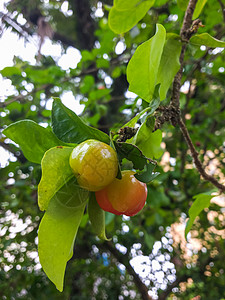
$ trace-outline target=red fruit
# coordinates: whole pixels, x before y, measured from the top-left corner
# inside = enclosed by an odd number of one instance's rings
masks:
[[[109,212],[113,213],[117,215],[121,215],[123,214],[129,216],[133,216],[137,214],[144,206],[147,196],[147,188],[146,184],[137,180],[134,176],[135,173],[132,171],[126,170],[128,171],[122,171],[122,179],[120,180],[116,178],[107,186],[103,189],[99,191],[95,192],[97,202],[102,209]]]

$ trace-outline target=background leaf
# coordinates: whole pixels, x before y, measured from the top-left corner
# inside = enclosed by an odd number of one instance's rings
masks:
[[[189,214],[189,219],[186,224],[185,231],[185,238],[187,238],[187,235],[191,228],[194,222],[196,217],[200,214],[202,210],[209,207],[211,199],[215,196],[210,194],[213,192],[208,192],[210,193],[205,193],[199,194],[193,197],[195,200],[188,212]]]
[[[53,131],[59,139],[65,142],[74,143],[78,144],[88,139],[95,139],[109,144],[109,136],[101,131],[95,128],[91,127],[87,125],[72,111],[63,105],[59,98],[55,98],[53,103],[52,114],[52,121]]]
[[[191,43],[197,45],[205,45],[205,46],[214,48],[219,47],[225,47],[225,42],[219,40],[213,37],[207,33],[203,33],[201,34],[197,34],[191,37],[190,42]]]
[[[6,67],[0,71],[0,73],[1,73],[3,77],[8,77],[13,75],[17,75],[21,76],[21,69],[15,66],[10,66],[12,67]]]
[[[208,0],[198,0],[197,2],[193,16],[192,20],[193,18],[193,20],[199,17],[199,16],[207,1]]]
[[[180,9],[184,11],[186,10],[189,0],[177,0],[177,3]]]
[[[23,152],[25,157],[30,161],[36,163],[40,163],[43,156],[46,151],[51,148],[60,145],[66,145],[65,143],[59,140],[49,128],[45,128],[30,120],[23,120],[12,124],[6,128],[3,132],[5,135],[19,145]]]
[[[135,0],[131,1],[116,0],[118,1],[114,1],[114,5],[110,11],[108,20],[109,22],[109,26],[111,30],[118,34],[120,34],[128,31],[133,27],[144,17],[147,12],[153,5],[155,1],[156,0],[139,1]]]
[[[166,98],[167,92],[172,83],[175,76],[178,71],[179,71],[180,65],[179,59],[181,50],[181,43],[179,39],[179,36],[175,34],[167,34],[167,39],[164,46],[162,55],[159,67],[157,78],[157,84],[160,83],[159,93],[160,99],[160,100],[164,100]]]
[[[148,102],[152,100],[155,88],[157,81],[157,76],[164,45],[166,37],[166,32],[163,26],[157,23],[156,28],[156,32],[154,36],[150,39],[139,46],[136,50],[134,54],[128,64],[127,69],[127,79],[129,83],[129,90],[135,93]]]
[[[46,210],[50,200],[58,190],[74,176],[71,168],[69,164],[69,158],[71,153],[73,149],[72,147],[56,147],[48,150],[45,154],[43,158],[41,163],[42,171],[42,177],[40,182],[38,186],[38,203],[41,210]]]
[[[107,238],[105,232],[105,211],[101,209],[97,202],[95,197],[95,193],[91,193],[88,205],[88,212],[90,221],[93,229],[95,233],[100,239],[107,240]]]
[[[66,202],[67,201],[66,190],[63,188],[60,195],[56,194],[51,200],[47,210],[40,224],[38,234],[38,250],[40,262],[44,271],[48,277],[56,286],[59,291],[63,291],[63,284],[66,265],[68,261],[72,256],[74,243],[78,228],[81,221],[86,203],[85,201],[80,207],[74,207],[63,205],[63,201],[58,201],[62,196]],[[76,192],[73,197],[76,202]]]

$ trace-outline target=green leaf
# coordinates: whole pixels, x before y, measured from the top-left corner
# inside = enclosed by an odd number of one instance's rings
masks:
[[[85,214],[84,214],[80,223],[80,227],[79,225],[80,228],[85,228],[89,220],[89,217],[87,213]]]
[[[53,131],[59,139],[65,142],[77,143],[78,144],[88,139],[95,139],[104,142],[108,144],[109,142],[109,136],[103,132],[95,128],[91,127],[87,125],[72,111],[63,105],[59,98],[55,98],[53,103],[52,114],[52,121]]]
[[[178,7],[182,10],[185,11],[189,2],[189,0],[177,0]]]
[[[163,50],[166,38],[166,32],[163,26],[158,23],[156,29],[156,34],[150,39],[139,46],[136,50],[133,56],[128,64],[127,71],[127,79],[129,83],[129,90],[135,93],[148,102],[152,101],[157,80],[158,71]]]
[[[28,78],[33,82],[38,83],[42,85],[47,83],[48,84],[52,83],[53,85],[56,79],[54,75],[54,73],[50,72],[50,70],[49,68],[39,69],[35,67],[28,67],[24,70],[26,73]],[[64,75],[63,74],[62,69],[61,71],[62,73],[60,77]],[[59,68],[58,66],[57,68]]]
[[[174,34],[167,34],[167,39],[163,49],[163,51],[159,67],[157,78],[157,84],[160,83],[159,93],[160,99],[160,100],[164,100],[166,98],[167,92],[172,83],[175,76],[178,71],[179,71],[180,67],[179,56],[180,58],[181,46],[180,38],[178,35]]]
[[[84,202],[86,202],[89,196],[89,191],[80,187],[75,176],[74,175],[71,179],[66,182],[65,183],[57,192],[57,193],[53,196],[57,198],[57,201],[68,207],[71,207],[78,208],[83,205]]]
[[[89,93],[89,100],[95,100],[95,101],[104,97],[110,94],[110,89],[103,88],[105,89],[100,89],[94,90]]]
[[[199,17],[199,16],[207,1],[208,0],[198,0],[194,11],[193,18],[192,18],[193,20]]]
[[[154,236],[149,235],[147,232],[145,232],[144,237],[145,242],[150,250],[152,250],[155,240]]]
[[[167,206],[170,205],[170,198],[165,194],[165,190],[163,186],[161,185],[157,186],[159,187],[155,187],[152,185],[151,184],[148,188],[149,191],[147,197],[147,201],[151,209],[153,208],[157,208],[156,211],[160,211],[157,209],[163,206]]]
[[[146,0],[114,0],[114,7],[115,7],[119,10],[126,10],[131,8],[136,7],[142,3],[139,2],[146,2]]]
[[[90,199],[88,205],[88,211],[89,217],[92,227],[94,231],[98,236],[99,238],[104,240],[108,240],[105,234],[105,211],[101,209],[97,202],[95,197],[95,193],[91,193]]]
[[[66,184],[51,200],[44,216],[40,224],[38,234],[38,249],[40,262],[44,271],[48,277],[56,286],[59,291],[63,291],[63,284],[66,265],[73,255],[73,249],[77,231],[83,215],[86,203],[86,199],[83,199],[82,204],[78,207],[73,204],[77,202],[77,193],[75,188],[73,194],[71,189],[68,189]]]
[[[3,132],[5,135],[19,145],[23,152],[25,157],[30,161],[36,163],[40,163],[43,156],[46,151],[51,148],[60,145],[66,145],[65,143],[59,140],[49,128],[45,128],[30,120],[23,120],[14,123],[7,127]]]
[[[94,77],[90,75],[86,75],[83,80],[81,84],[80,89],[81,93],[83,93],[84,94],[89,92],[93,87],[95,83]]]
[[[153,114],[159,106],[160,105],[160,101],[159,97],[153,97],[153,99],[150,104],[149,107],[150,105],[150,110],[148,114],[149,116]]]
[[[135,169],[142,170],[148,162],[148,158],[144,156],[140,149],[136,146],[132,144],[123,142],[116,142],[114,143],[116,148],[119,160],[120,161],[122,161],[123,158],[125,158],[132,162]]]
[[[11,66],[13,67],[6,67],[0,71],[0,73],[1,73],[3,77],[11,77],[13,75],[20,75],[21,77],[21,69],[15,66]]]
[[[128,31],[133,27],[144,17],[147,12],[154,4],[155,0],[146,0],[142,1],[138,0],[129,0],[131,1],[123,0],[116,0],[118,1],[114,1],[114,5],[110,11],[108,20],[110,29],[116,33],[119,34],[124,33]]]
[[[196,217],[200,214],[202,210],[209,207],[211,199],[215,196],[213,195],[211,195],[212,191],[207,193],[202,193],[194,196],[193,199],[195,199],[195,200],[188,212],[189,215],[189,219],[186,224],[185,231],[185,237],[187,240],[187,235],[191,228],[194,222]]]
[[[61,146],[49,149],[45,154],[41,162],[42,170],[42,177],[40,182],[38,186],[38,204],[41,210],[46,210],[48,206],[50,200],[61,187],[71,179],[74,175],[71,168],[69,164],[69,158],[73,148],[69,147],[64,147]]]
[[[141,126],[136,134],[135,143],[140,149],[146,157],[152,158],[156,158],[157,159],[162,155],[163,151],[160,146],[162,141],[162,133],[159,129],[154,132],[152,132],[152,117],[148,117],[145,121]]]
[[[91,61],[95,59],[95,57],[92,52],[91,52],[87,50],[83,50],[82,52],[81,50],[82,62]]]
[[[133,175],[140,181],[146,183],[148,183],[157,177],[160,173],[158,172],[153,173],[154,169],[155,169],[156,165],[152,163],[148,163],[147,165],[146,163],[144,170],[140,173]]]
[[[203,33],[201,34],[197,34],[191,37],[190,42],[191,43],[197,45],[205,45],[205,46],[214,48],[219,47],[225,47],[225,42],[219,40],[213,37],[207,33]]]

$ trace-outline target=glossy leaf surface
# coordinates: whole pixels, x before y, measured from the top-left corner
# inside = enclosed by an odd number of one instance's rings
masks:
[[[181,43],[178,36],[174,34],[167,34],[167,39],[164,46],[162,55],[159,67],[157,78],[157,85],[159,82],[160,86],[159,91],[160,100],[164,100],[166,98],[167,92],[172,83],[175,76],[178,71],[179,71],[180,65],[179,59],[181,50]]]
[[[12,124],[6,128],[3,132],[5,135],[19,145],[23,152],[25,157],[30,161],[36,163],[40,163],[43,156],[46,151],[51,148],[60,145],[66,145],[65,143],[59,140],[49,128],[45,128],[39,125],[31,120],[23,120]]]
[[[40,182],[38,186],[38,203],[41,210],[46,210],[48,206],[50,200],[59,189],[71,179],[74,175],[70,167],[69,162],[69,158],[73,148],[67,147],[56,147],[48,150],[45,154],[43,158],[41,163],[42,169],[42,177]]]
[[[127,79],[129,83],[129,90],[135,93],[147,102],[151,102],[152,100],[156,84],[157,84],[157,76],[159,68],[161,58],[166,38],[166,32],[163,26],[157,23],[156,31],[155,35],[150,39],[139,46],[136,50],[134,54],[129,62],[127,69]]]
[[[77,196],[76,192],[71,200],[71,193],[67,194],[67,188],[61,188],[61,194],[57,193],[50,201],[48,208],[40,224],[38,234],[38,249],[40,262],[44,271],[48,277],[56,286],[59,291],[63,291],[63,284],[66,265],[68,261],[72,256],[74,243],[79,225],[81,221],[86,203],[85,200],[79,207],[75,207],[72,200],[77,201]]]
[[[53,131],[59,139],[65,142],[72,143],[80,143],[88,139],[95,139],[109,144],[109,139],[108,135],[97,129],[89,126],[84,123],[75,113],[62,104],[59,98],[55,98],[53,103],[52,114],[52,121]]]

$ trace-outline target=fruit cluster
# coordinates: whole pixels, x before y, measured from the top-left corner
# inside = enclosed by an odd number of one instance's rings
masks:
[[[113,148],[102,142],[91,139],[80,144],[76,147],[73,150],[70,157],[70,165],[77,179],[79,185],[85,189],[95,192],[97,202],[103,210],[119,215],[135,216],[143,207],[147,197],[147,188],[146,184],[137,180],[134,176],[135,172],[128,170],[122,172],[122,179],[118,179],[116,178],[118,171],[118,162],[117,155]]]

